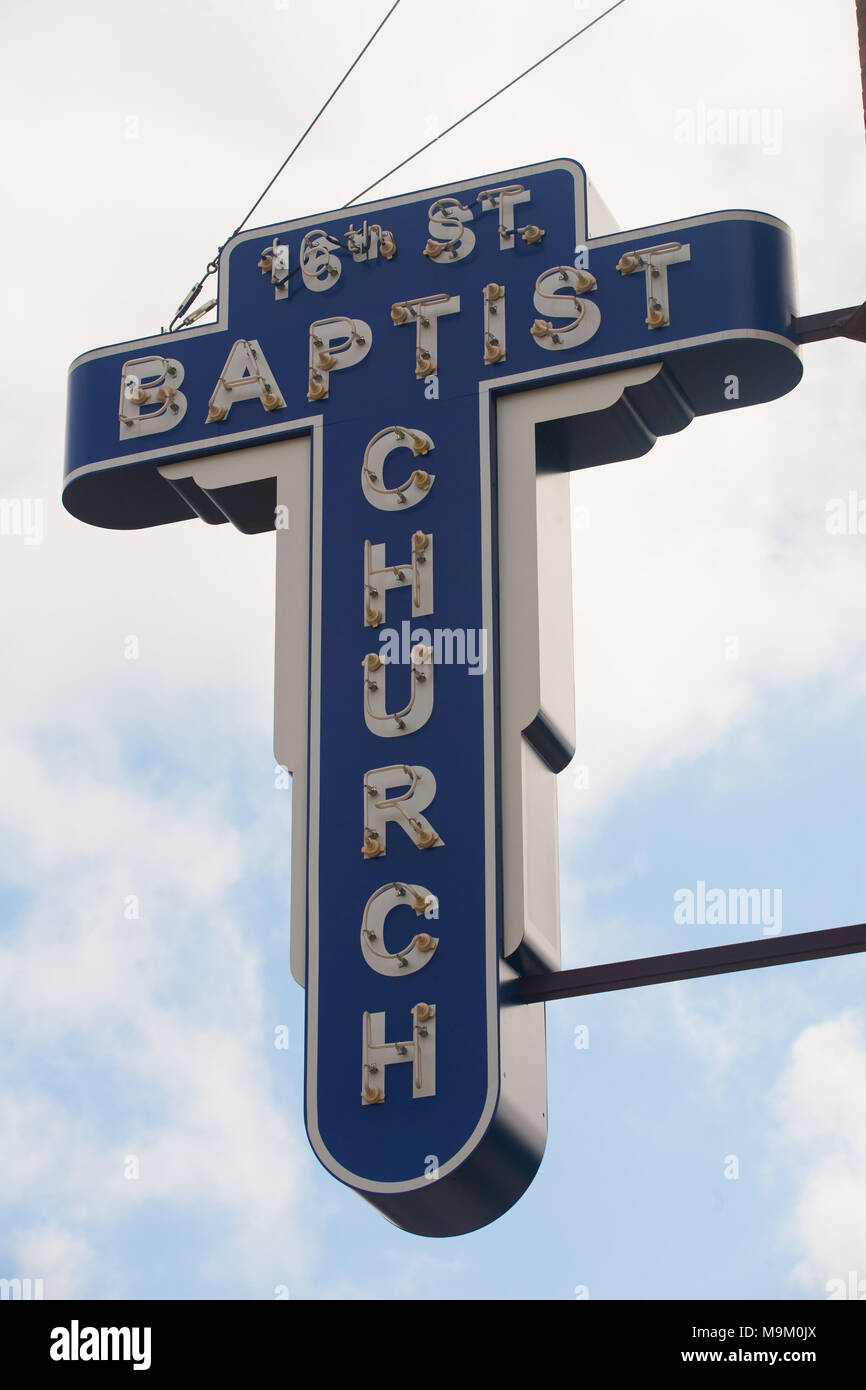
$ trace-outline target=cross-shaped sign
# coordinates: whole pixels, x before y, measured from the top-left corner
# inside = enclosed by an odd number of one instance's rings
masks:
[[[512,1004],[503,984],[559,967],[556,777],[574,754],[569,472],[639,455],[698,415],[773,399],[799,382],[790,234],[782,222],[758,212],[725,211],[623,233],[586,225],[596,205],[580,165],[564,159],[240,234],[221,251],[217,322],[87,353],[71,367],[65,507],[92,525],[131,529],[192,518],[277,534],[275,753],[292,777],[292,973],[306,988],[306,1120],[312,1146],[325,1166],[405,1229],[428,1236],[464,1233],[495,1219],[523,1193],[538,1168],[547,1134],[544,1004]]]

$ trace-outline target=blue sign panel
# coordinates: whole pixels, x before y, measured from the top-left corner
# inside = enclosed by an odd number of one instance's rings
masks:
[[[502,1005],[501,984],[516,972],[556,967],[556,943],[534,944],[532,917],[555,916],[555,777],[573,754],[568,722],[542,688],[540,571],[569,540],[534,484],[536,469],[552,474],[639,454],[695,416],[777,397],[799,380],[789,231],[759,212],[725,212],[588,240],[586,178],[577,163],[558,161],[238,235],[222,250],[217,323],[87,353],[71,367],[64,503],[75,516],[97,525],[131,529],[194,517],[253,533],[273,529],[295,555],[297,586],[278,588],[278,725],[282,669],[294,692],[282,713],[297,751],[293,863],[295,973],[307,986],[306,1128],[324,1166],[407,1229],[430,1235],[458,1234],[496,1218],[526,1189],[541,1159],[546,1129],[543,1006]],[[509,457],[503,433],[520,426],[529,443]],[[534,480],[524,514],[517,499],[526,474]]]

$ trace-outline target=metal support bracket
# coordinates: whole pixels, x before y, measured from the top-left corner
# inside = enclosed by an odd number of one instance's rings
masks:
[[[857,341],[866,342],[866,303],[857,306],[800,317],[794,317],[792,321],[793,331],[798,340],[802,344],[838,337],[844,337]]]
[[[796,934],[784,938],[767,938],[627,961],[615,962],[526,977],[510,982],[503,990],[503,1003],[526,1004],[593,994],[817,959],[866,951],[866,923]]]

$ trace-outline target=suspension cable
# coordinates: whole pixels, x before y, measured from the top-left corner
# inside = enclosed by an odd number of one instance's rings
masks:
[[[619,7],[626,0],[616,0],[609,7],[526,69],[520,73],[450,125],[443,131],[429,140],[414,152],[351,198],[344,206],[350,206],[428,149],[486,106],[538,68]]]
[[[187,311],[200,293],[206,280],[217,271],[219,257],[224,246],[241,231],[313,129],[399,5],[401,0],[395,0],[390,8],[338,82],[242,220],[231,234],[219,247],[214,257],[208,262],[205,273],[184,298],[171,321],[168,331],[172,331],[176,323]],[[202,308],[181,326],[200,316],[208,310]],[[214,300],[207,308],[213,307]]]

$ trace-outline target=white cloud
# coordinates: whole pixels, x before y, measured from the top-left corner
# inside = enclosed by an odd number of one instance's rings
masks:
[[[373,1296],[384,1302],[391,1299],[401,1302],[426,1301],[439,1298],[448,1299],[455,1282],[466,1274],[466,1261],[460,1257],[434,1253],[430,1247],[421,1247],[414,1240],[410,1248],[379,1247],[375,1254],[375,1276],[369,1281],[341,1277],[338,1270],[329,1270],[329,1279],[320,1296],[329,1300],[368,1300]]]
[[[862,1013],[854,1011],[805,1029],[791,1047],[787,1065],[776,1087],[775,1104],[780,1126],[774,1155],[795,1185],[798,1193],[790,1225],[790,1237],[797,1256],[791,1277],[793,1282],[811,1297],[825,1297],[829,1280],[848,1281],[851,1270],[866,1280],[866,1026]]]
[[[840,438],[855,441],[854,452],[828,450],[812,397],[795,398],[726,418],[696,420],[680,435],[660,440],[647,458],[585,471],[574,478],[574,496],[584,524],[574,532],[578,743],[574,762],[589,769],[589,789],[578,788],[567,770],[560,780],[562,809],[572,829],[610,805],[628,783],[698,757],[751,720],[766,717],[777,695],[833,673],[815,697],[816,715],[844,713],[843,690],[859,699],[866,662],[866,615],[845,600],[866,581],[866,537],[827,534],[824,502],[856,486],[858,473],[851,460],[863,455],[863,425],[858,403],[840,390],[834,409]],[[829,369],[817,365],[821,388],[832,390]]]
[[[88,1242],[72,1232],[52,1223],[36,1225],[11,1232],[8,1244],[9,1254],[20,1273],[12,1277],[42,1281],[41,1294],[45,1299],[71,1299],[84,1295],[93,1262],[93,1252]]]
[[[200,1278],[228,1268],[239,1287],[258,1278],[269,1259],[290,1272],[302,1265],[299,1206],[308,1160],[297,1118],[274,1091],[268,1072],[274,1022],[264,1004],[260,934],[254,917],[241,925],[225,899],[262,852],[281,853],[278,816],[265,825],[255,817],[240,830],[205,790],[177,781],[169,798],[123,777],[116,768],[103,768],[104,781],[79,767],[67,778],[21,742],[7,752],[6,767],[22,791],[3,806],[3,876],[28,889],[27,905],[0,945],[0,1003],[7,1039],[0,1117],[7,1148],[4,1160],[4,1201],[63,1219],[71,1252],[135,1210],[209,1211],[212,1236],[199,1253]],[[50,1244],[26,1244],[9,1237],[3,1263],[40,1253],[45,1267],[8,1271],[43,1278],[50,1267],[63,1289],[74,1261]],[[100,1260],[80,1268],[75,1286],[91,1296],[107,1296],[105,1283],[124,1278]],[[124,898],[132,890],[141,896],[141,919],[124,918]],[[127,1154],[140,1161],[137,1181],[123,1176]],[[119,1114],[106,1113],[107,1098],[114,1093]]]

